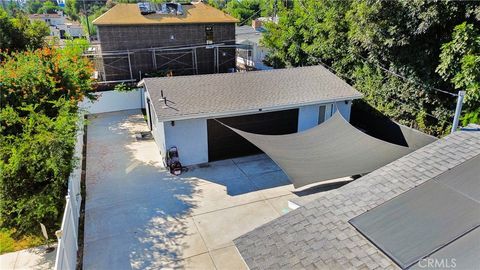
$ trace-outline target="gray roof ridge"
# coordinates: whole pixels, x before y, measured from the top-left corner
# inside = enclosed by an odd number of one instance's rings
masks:
[[[261,74],[270,73],[281,72],[286,70],[297,69],[321,68],[322,68],[329,72],[333,74],[333,73],[322,65],[313,65],[311,66],[291,67],[287,67],[278,69],[258,70],[250,71],[246,72],[242,72],[220,73],[205,74],[187,75],[182,76],[162,77],[149,77],[141,79],[143,80],[160,80],[176,78],[179,79],[183,78],[200,77],[212,77],[233,76],[237,76],[241,74],[243,75],[250,74],[254,74],[263,73]]]

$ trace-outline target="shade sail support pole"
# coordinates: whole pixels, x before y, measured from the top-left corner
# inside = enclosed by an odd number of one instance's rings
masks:
[[[465,91],[459,91],[457,101],[455,113],[452,126],[451,133],[455,132],[457,130],[460,116],[461,114],[463,103],[464,98],[465,94]]]

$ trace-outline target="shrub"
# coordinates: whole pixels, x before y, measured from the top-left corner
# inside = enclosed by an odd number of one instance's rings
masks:
[[[3,227],[16,229],[15,236],[31,233],[39,233],[39,222],[44,223],[47,227],[54,228],[58,227],[62,214],[67,185],[67,180],[75,162],[72,158],[74,150],[77,118],[68,102],[55,102],[59,109],[58,116],[51,118],[42,113],[36,111],[36,106],[30,105],[22,108],[29,115],[23,118],[11,107],[6,107],[0,114],[0,118],[5,120],[1,132],[13,126],[22,126],[22,132],[14,135],[0,136],[0,225]]]
[[[64,49],[43,48],[33,51],[16,52],[8,54],[4,53],[0,56],[2,60],[0,70],[0,228],[12,230],[12,236],[17,240],[29,235],[40,234],[39,223],[41,222],[53,230],[59,227],[63,211],[68,179],[74,165],[73,155],[76,136],[77,104],[86,97],[92,97],[91,88],[92,82],[91,75],[93,71],[89,60],[80,56],[86,44],[80,42]]]

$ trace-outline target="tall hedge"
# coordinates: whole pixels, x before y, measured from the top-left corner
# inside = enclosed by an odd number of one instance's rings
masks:
[[[91,75],[93,71],[90,61],[80,56],[84,44],[71,43],[64,49],[47,48],[1,55],[0,83],[0,228],[15,229],[17,235],[28,234],[39,234],[39,222],[45,223],[53,232],[60,224],[65,199],[68,177],[75,163],[73,156],[75,140],[78,104],[80,100],[91,96]]]
[[[59,113],[56,117],[51,118],[40,112],[35,111],[34,106],[30,105],[24,108],[28,113],[28,117],[21,117],[11,106],[1,110],[0,117],[3,121],[2,131],[16,125],[22,125],[22,132],[14,135],[0,136],[0,221],[1,227],[14,228],[18,234],[27,233],[39,234],[39,222],[43,223],[54,231],[58,226],[62,213],[67,184],[67,180],[75,162],[72,158],[75,140],[76,114],[70,111],[70,107],[66,103],[61,105]]]

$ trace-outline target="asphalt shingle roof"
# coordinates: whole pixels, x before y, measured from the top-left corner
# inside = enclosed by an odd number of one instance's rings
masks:
[[[149,94],[159,121],[206,117],[229,116],[245,113],[252,113],[262,111],[272,111],[298,107],[304,105],[326,103],[345,100],[351,100],[361,98],[361,94],[341,79],[322,66],[303,67],[241,73],[229,73],[189,76],[146,78],[139,84],[145,86]],[[161,89],[168,101],[168,109],[161,99]]]
[[[184,15],[159,14],[142,15],[137,4],[119,3],[97,18],[93,22],[94,25],[106,26],[117,25],[148,25],[171,24],[207,23],[235,23],[239,22],[237,19],[227,14],[222,11],[201,2],[190,5],[182,5],[184,11]]]
[[[247,25],[242,25],[244,26],[237,26],[235,30],[236,41],[237,43],[241,43],[247,41],[258,44],[259,45],[261,39],[263,34],[262,31],[260,31],[255,29],[251,26]]]
[[[397,265],[356,230],[348,221],[353,218],[447,171],[480,154],[480,131],[459,131],[430,144],[338,189],[322,193],[313,201],[234,240],[236,246],[250,269],[398,269]]]

